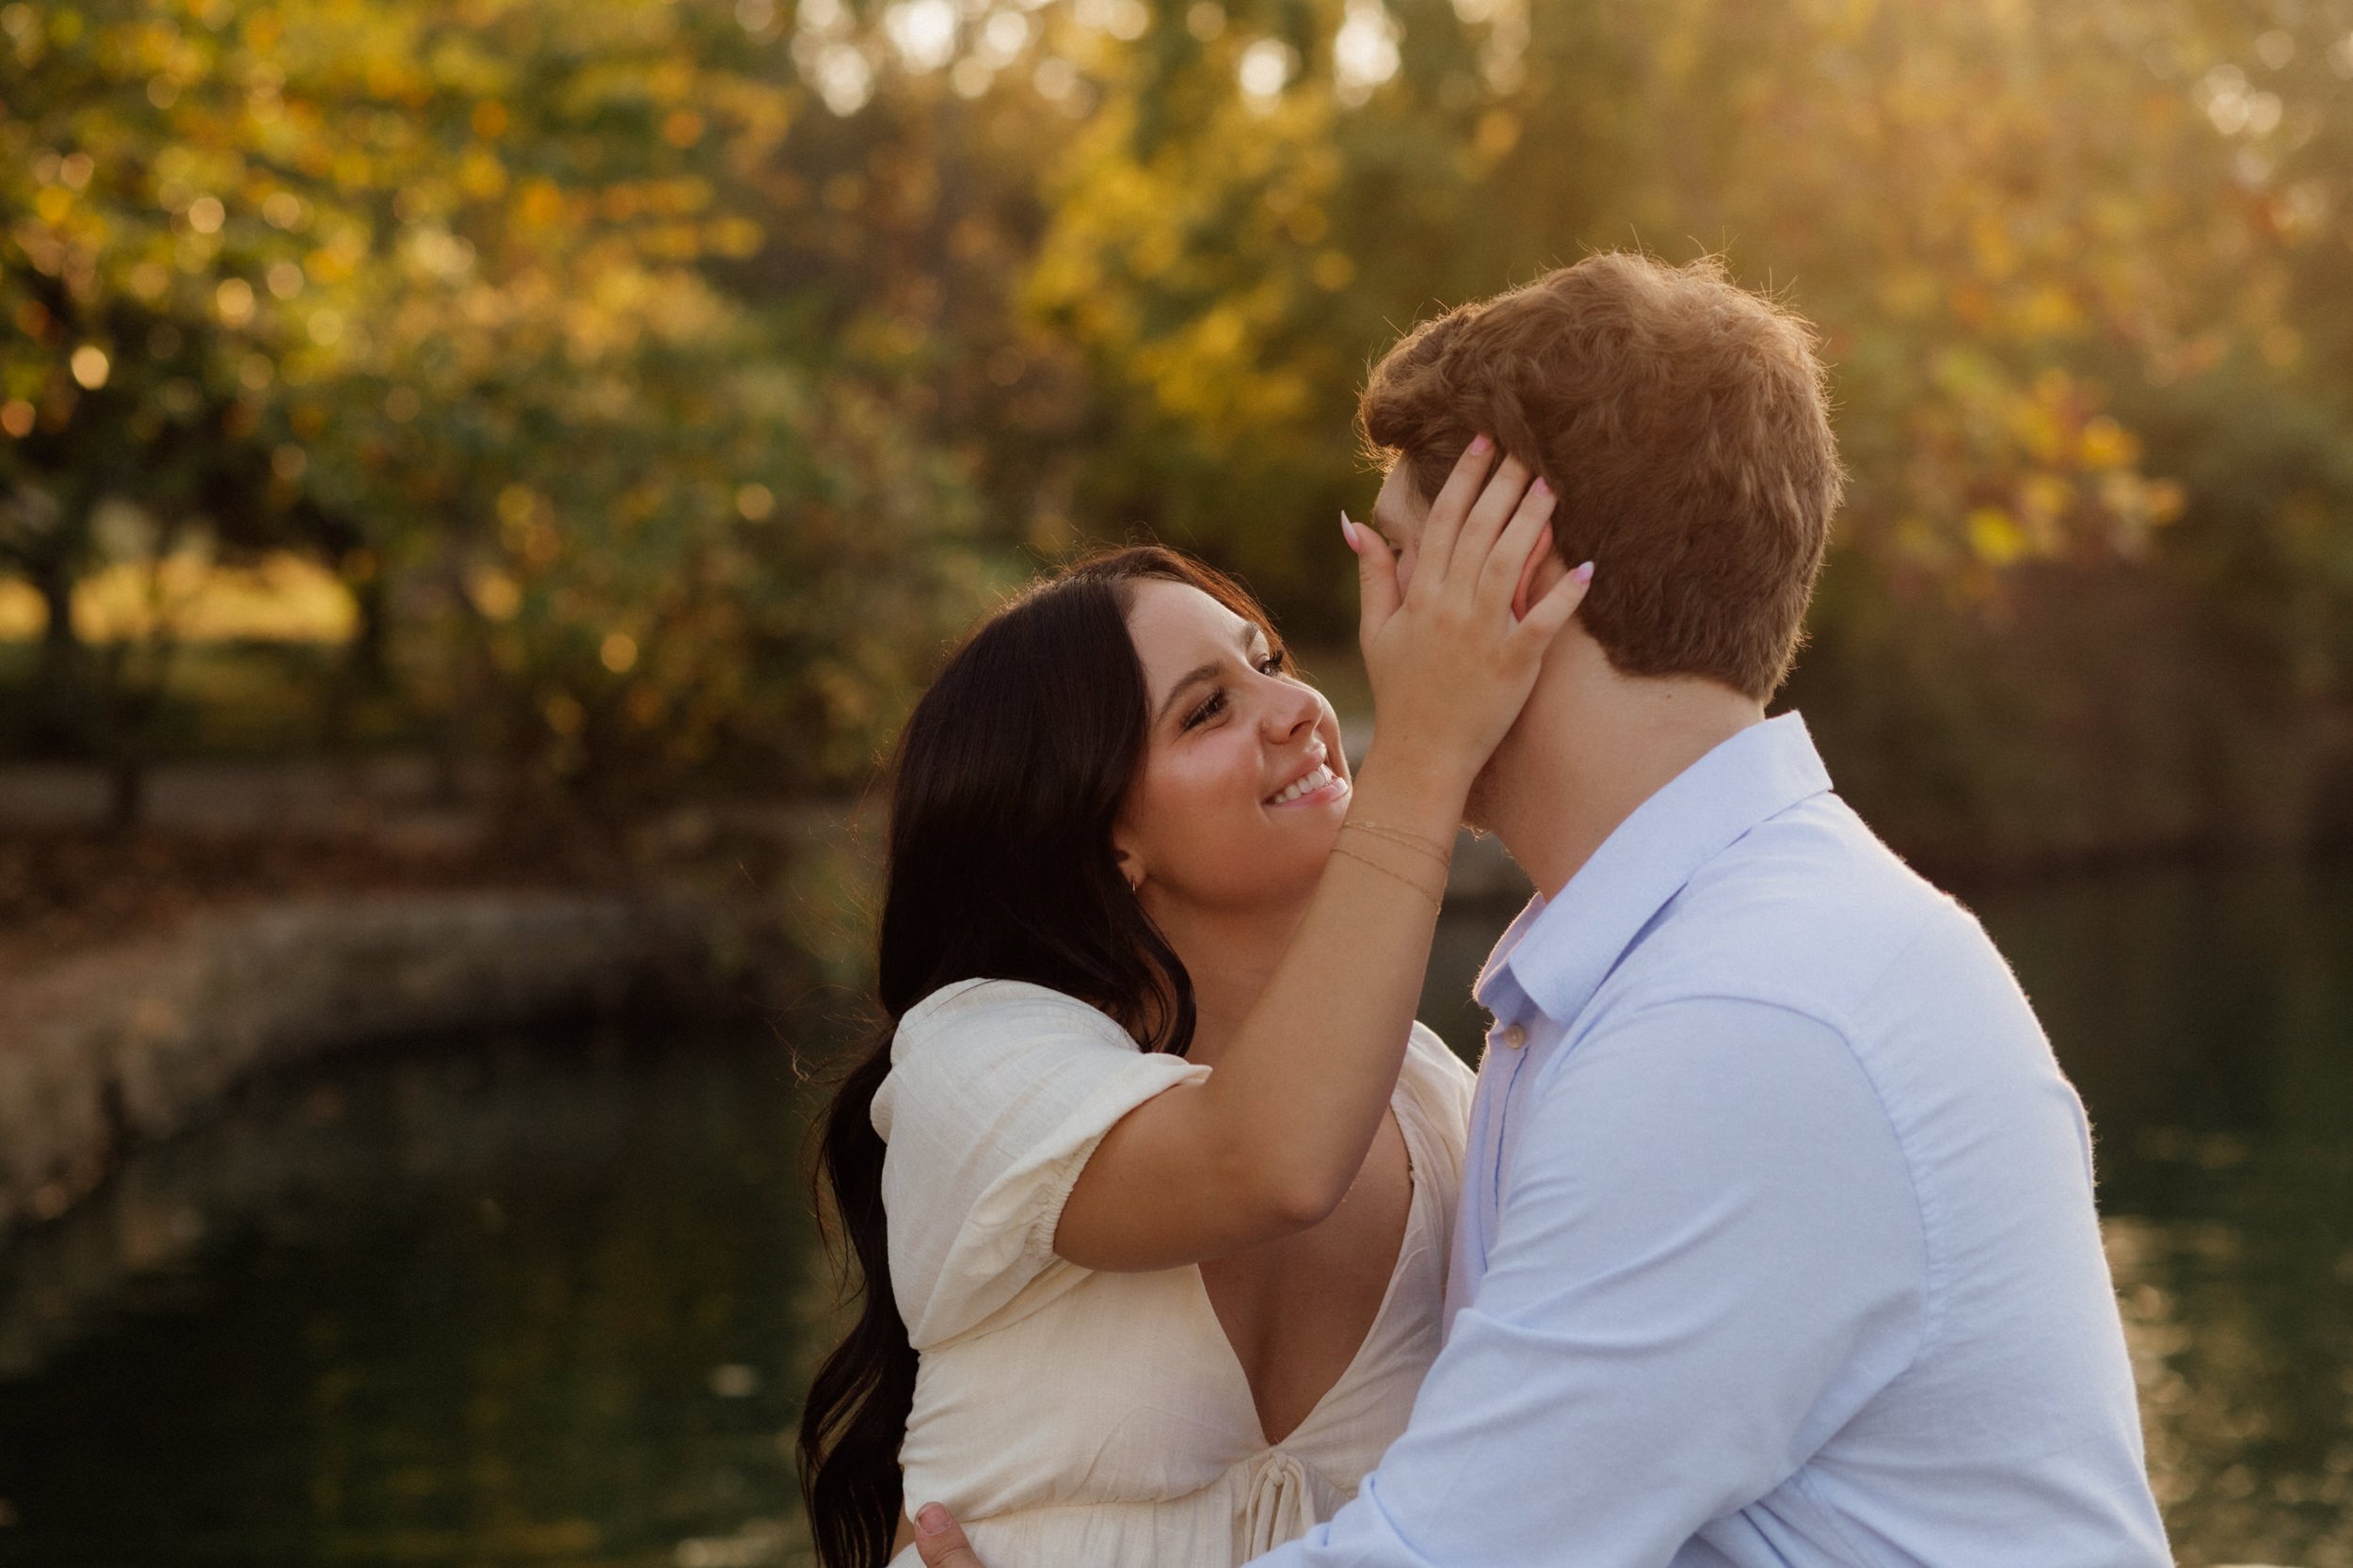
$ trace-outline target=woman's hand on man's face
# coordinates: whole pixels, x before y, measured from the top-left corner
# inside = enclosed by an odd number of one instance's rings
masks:
[[[1592,564],[1568,573],[1529,602],[1537,565],[1549,552],[1553,492],[1541,477],[1482,436],[1466,449],[1420,525],[1410,582],[1378,534],[1350,525],[1346,531],[1360,565],[1360,645],[1373,689],[1376,732],[1373,753],[1411,768],[1436,793],[1465,791],[1525,704],[1546,649],[1584,599]]]

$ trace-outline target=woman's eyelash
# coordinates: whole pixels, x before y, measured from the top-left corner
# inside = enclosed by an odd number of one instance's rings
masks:
[[[1181,728],[1190,730],[1223,711],[1228,695],[1224,687],[1219,687],[1185,719]],[[1270,653],[1257,664],[1261,672],[1269,675],[1279,673],[1285,664],[1285,656],[1280,650]]]

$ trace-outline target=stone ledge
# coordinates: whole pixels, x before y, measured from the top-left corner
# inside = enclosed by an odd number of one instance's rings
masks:
[[[0,999],[0,1231],[57,1213],[93,1188],[128,1145],[165,1137],[204,1115],[236,1081],[275,1065],[371,1040],[617,1008],[634,985],[698,956],[693,910],[592,892],[480,890],[315,899],[195,915],[177,929],[77,953],[10,976]]]

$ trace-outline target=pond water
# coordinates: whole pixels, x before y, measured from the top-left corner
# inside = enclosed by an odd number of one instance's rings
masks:
[[[809,1104],[779,1040],[458,1038],[255,1088],[219,1121],[137,1158],[92,1201],[0,1254],[0,1563],[152,1568],[181,1564],[726,1565],[806,1562],[785,1434],[834,1311],[806,1209],[799,1147]],[[2029,988],[2098,1125],[2108,1238],[2144,1390],[2153,1471],[2184,1563],[2353,1567],[2353,867],[2106,877],[1973,899]],[[1509,908],[1449,913],[1423,1016],[1458,1043],[1478,1036],[1466,982]]]

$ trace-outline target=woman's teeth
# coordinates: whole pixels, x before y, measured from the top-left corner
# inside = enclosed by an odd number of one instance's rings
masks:
[[[1332,783],[1335,777],[1327,765],[1320,765],[1317,769],[1296,781],[1270,799],[1269,804],[1279,806]]]

